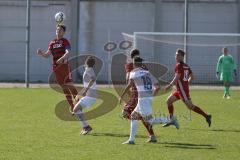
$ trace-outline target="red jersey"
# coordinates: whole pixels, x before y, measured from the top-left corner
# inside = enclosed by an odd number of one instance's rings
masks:
[[[53,67],[56,67],[57,65],[57,63],[56,63],[58,59],[62,57],[65,53],[66,49],[69,49],[70,51],[71,47],[70,44],[68,40],[64,38],[60,39],[59,40],[55,38],[55,39],[52,40],[49,44],[48,50],[50,51],[53,57]],[[65,63],[69,63],[67,62],[69,61],[65,62]]]
[[[132,71],[133,69],[133,63],[128,63],[126,64],[125,65],[125,72],[127,73]]]
[[[189,86],[188,82],[189,76],[192,72],[190,68],[187,64],[183,63],[177,63],[175,69],[175,73],[179,74],[181,75],[179,79],[176,83],[177,90],[181,92],[185,92],[187,95],[189,92]]]

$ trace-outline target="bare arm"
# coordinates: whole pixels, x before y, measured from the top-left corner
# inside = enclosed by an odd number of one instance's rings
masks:
[[[50,56],[51,52],[51,51],[48,50],[45,52],[40,49],[37,49],[37,54],[45,58],[48,58]]]
[[[165,87],[165,91],[169,90],[179,79],[181,75],[180,73],[175,73],[175,75],[173,79],[170,83],[170,84]]]
[[[180,73],[176,73],[173,79],[169,85],[173,86],[179,79],[181,75]]]
[[[193,74],[192,72],[189,76],[188,83],[191,84],[192,84],[193,78]]]
[[[127,72],[126,75],[126,84],[128,84],[130,75],[130,72]]]
[[[96,80],[96,78],[95,77],[91,77],[91,79],[89,83],[88,84],[88,85],[84,90],[82,94],[82,96],[86,96],[87,91],[89,90]]]
[[[65,63],[63,62],[68,59],[70,54],[70,52],[67,48],[65,51],[65,53],[62,57],[57,60],[57,64]]]

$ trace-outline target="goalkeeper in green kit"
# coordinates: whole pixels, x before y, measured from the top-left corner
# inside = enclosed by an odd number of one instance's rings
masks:
[[[222,50],[222,54],[223,53],[219,58],[217,63],[216,74],[216,75],[218,79],[220,75],[220,80],[223,82],[224,86],[224,94],[223,98],[231,99],[230,98],[230,91],[229,93],[230,83],[233,81],[232,74],[234,71],[234,75],[237,76],[236,65],[232,56],[228,53],[228,50],[225,46]]]

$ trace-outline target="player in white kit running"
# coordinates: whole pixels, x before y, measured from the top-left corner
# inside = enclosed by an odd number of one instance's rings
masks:
[[[162,117],[153,118],[152,113],[152,104],[153,96],[157,93],[160,88],[157,79],[148,71],[143,69],[142,66],[142,61],[143,61],[140,57],[136,57],[133,62],[134,68],[134,70],[130,72],[130,78],[129,84],[128,84],[120,98],[120,103],[123,97],[134,83],[137,89],[138,93],[138,103],[131,115],[131,124],[130,135],[129,140],[128,140],[122,144],[134,144],[135,135],[136,135],[137,124],[137,120],[143,120],[148,122],[151,124],[160,124],[171,121],[167,118],[160,118]],[[174,124],[177,124],[177,120],[175,118]]]
[[[79,119],[82,122],[83,126],[82,130],[81,130],[80,134],[85,135],[89,133],[92,129],[92,128],[85,119],[84,114],[82,111],[84,108],[88,108],[92,106],[96,101],[97,96],[96,89],[96,76],[93,68],[95,64],[95,60],[93,57],[89,56],[86,60],[85,64],[86,66],[83,76],[83,83],[84,87],[80,93],[78,94],[78,98],[80,98],[80,99],[76,105],[74,107],[73,112]],[[82,98],[79,97],[83,96],[82,97]]]

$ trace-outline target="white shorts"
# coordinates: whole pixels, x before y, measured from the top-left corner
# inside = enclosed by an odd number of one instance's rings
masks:
[[[92,97],[86,96],[84,98],[83,96],[75,106],[78,106],[79,105],[83,107],[83,108],[87,108],[91,107],[95,102],[96,104],[97,99]]]
[[[135,109],[133,110],[138,113],[143,117],[144,117],[148,116],[152,114],[152,98],[140,98],[142,99],[138,99],[138,103]]]

